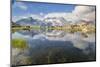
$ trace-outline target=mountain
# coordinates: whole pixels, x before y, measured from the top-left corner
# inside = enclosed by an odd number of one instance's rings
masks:
[[[21,18],[17,21],[15,22],[18,24],[23,25],[21,26],[26,25],[35,25],[48,26],[62,26],[67,23],[70,24],[68,23],[73,23],[71,19],[72,17],[73,16],[68,17],[70,14],[67,16],[67,14],[65,13],[52,13],[54,14],[50,13],[46,15],[45,15],[41,17],[42,16],[34,15],[28,16],[25,18]]]
[[[33,17],[26,17],[28,18],[23,18],[17,21],[16,20],[16,24],[23,25],[21,26],[26,25],[41,25],[41,23],[42,21],[38,19],[34,19]]]
[[[44,20],[47,24],[48,26],[50,24],[52,26],[62,26],[66,23],[68,22],[62,17],[47,17],[49,18],[45,18]]]
[[[16,22],[11,21],[13,22],[11,23],[13,27],[17,27],[21,25],[14,23]]]
[[[73,15],[69,13],[52,13],[54,14],[51,13],[46,15],[45,15],[41,17],[42,16],[34,15],[28,16],[24,18],[20,18],[20,19],[16,21],[16,24],[18,24],[22,26],[25,25],[34,25],[47,26],[63,26],[65,24],[77,24],[81,22],[90,23],[95,23],[95,22],[85,19],[86,20],[82,19],[81,19],[75,15]]]

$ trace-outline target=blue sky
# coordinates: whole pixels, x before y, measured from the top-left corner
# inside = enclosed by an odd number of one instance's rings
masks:
[[[44,3],[30,2],[14,2],[12,5],[12,16],[22,16],[30,14],[37,14],[37,15],[41,13],[45,14],[55,12],[67,12],[65,13],[69,12],[72,12],[74,10],[75,6],[76,5],[72,5],[66,4],[68,5],[58,4],[54,4]]]

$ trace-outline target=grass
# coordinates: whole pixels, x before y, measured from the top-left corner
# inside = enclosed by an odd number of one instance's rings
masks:
[[[12,39],[12,42],[11,43],[13,48],[17,48],[24,49],[28,47],[26,40],[22,39]]]
[[[32,29],[40,29],[40,26],[36,25],[32,26],[29,27]]]
[[[40,26],[39,26],[33,25],[35,26],[24,26],[16,27],[12,27],[12,33],[13,33],[17,31],[24,30],[32,30],[30,29],[39,30],[40,28]]]

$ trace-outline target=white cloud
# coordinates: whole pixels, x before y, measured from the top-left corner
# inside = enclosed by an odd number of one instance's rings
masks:
[[[93,11],[93,12],[85,14],[83,17],[84,20],[91,21],[95,22],[95,11]]]
[[[23,3],[19,3],[19,6],[17,6],[23,10],[27,10],[28,7]]]
[[[27,10],[27,7],[23,5],[20,5],[19,7],[24,10]]]
[[[44,16],[44,12],[43,14],[41,11],[40,16]]]
[[[76,6],[74,11],[72,13],[77,15],[81,20],[94,21],[95,21],[95,7],[91,6]]]
[[[73,11],[69,13],[65,12],[61,12],[57,13],[57,12],[52,13],[48,13],[44,18],[54,18],[55,17],[56,18],[63,17],[65,20],[75,22],[80,22],[82,20],[88,21],[92,21],[95,22],[95,7],[91,6],[76,6],[74,10]]]
[[[73,12],[73,13],[78,14],[85,14],[86,13],[91,12],[92,8],[91,10],[91,7],[87,6],[76,6],[74,11]]]
[[[48,13],[47,16],[46,14],[44,18],[52,17],[50,18],[55,17],[65,17],[66,15],[66,13],[61,12],[63,13],[59,12],[58,13],[56,12],[52,13]]]
[[[19,8],[23,10],[27,10],[28,7],[23,3],[22,2],[18,2],[14,4],[14,8]]]

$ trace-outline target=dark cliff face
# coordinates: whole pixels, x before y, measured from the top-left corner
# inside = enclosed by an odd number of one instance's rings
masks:
[[[13,27],[19,27],[20,25],[12,21],[11,24]]]

